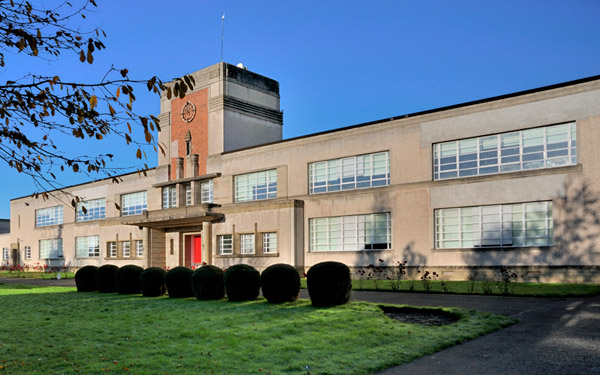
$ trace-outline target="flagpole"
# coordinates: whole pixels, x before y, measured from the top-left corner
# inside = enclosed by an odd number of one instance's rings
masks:
[[[222,17],[222,25],[221,42],[221,62],[223,62],[223,49],[224,31],[224,24],[225,14],[223,14]]]

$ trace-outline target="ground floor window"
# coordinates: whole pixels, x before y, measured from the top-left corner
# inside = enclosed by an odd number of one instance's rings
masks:
[[[122,256],[125,257],[130,257],[131,255],[131,246],[130,241],[122,241],[121,244],[122,252]]]
[[[107,243],[108,255],[109,258],[116,258],[117,256],[117,243],[113,241]]]
[[[276,253],[277,253],[277,233],[273,232],[269,233],[264,233],[262,234],[263,246],[263,253],[269,254]]]
[[[316,218],[309,220],[310,234],[310,251],[316,252],[321,251],[350,251],[373,250],[382,250],[391,248],[391,230],[390,213],[377,213],[377,214]]]
[[[2,256],[4,261],[8,261],[9,259],[9,249],[7,248],[3,248],[3,254]]]
[[[39,240],[39,249],[40,259],[55,259],[63,257],[63,242],[61,237],[56,239],[51,239]]]
[[[31,248],[30,246],[25,246],[25,259],[27,259],[27,260],[31,259],[32,255]]]
[[[254,254],[255,252],[255,235],[253,234],[241,234],[240,236],[241,248],[241,254]]]
[[[232,235],[218,235],[217,238],[218,250],[220,255],[232,255],[233,253],[233,244]]]
[[[76,258],[82,258],[99,257],[100,253],[99,246],[99,236],[86,236],[82,237],[75,237],[76,251]]]
[[[435,210],[435,248],[507,247],[540,246],[551,246],[553,242],[553,205],[551,201],[544,202],[534,202],[500,205],[478,206],[443,209]]]
[[[144,255],[144,250],[143,241],[141,240],[137,240],[135,241],[136,251],[136,257],[143,257]]]

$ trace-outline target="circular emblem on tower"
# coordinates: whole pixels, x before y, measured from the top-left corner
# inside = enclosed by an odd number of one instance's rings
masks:
[[[196,108],[194,104],[188,101],[189,102],[186,102],[182,109],[181,114],[182,120],[189,123],[190,122],[194,119],[196,112]]]

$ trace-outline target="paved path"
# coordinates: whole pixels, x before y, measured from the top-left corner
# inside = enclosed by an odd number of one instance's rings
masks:
[[[535,375],[540,374],[582,374],[589,375],[600,374],[600,296],[588,298],[541,298],[507,297],[404,293],[364,292],[355,292],[352,299],[380,303],[407,304],[421,306],[449,306],[480,310],[515,317],[521,322],[505,329],[416,360],[407,364],[389,369],[381,373],[386,375],[403,374],[417,375],[421,374],[468,375],[487,374],[491,375],[520,374]],[[33,285],[74,286],[74,280],[51,280],[9,279],[1,278],[0,283],[25,283]],[[301,290],[301,298],[308,298],[307,290]]]

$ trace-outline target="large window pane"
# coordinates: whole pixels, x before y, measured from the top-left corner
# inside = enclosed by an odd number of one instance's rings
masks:
[[[504,173],[532,169],[559,167],[567,165],[573,165],[577,163],[576,147],[576,123],[569,123],[481,137],[433,144],[434,164],[434,179],[438,180],[489,174]]]
[[[39,240],[39,259],[57,259],[63,257],[63,242],[61,237],[56,239],[51,239]]]
[[[63,206],[55,206],[53,207],[45,208],[36,210],[36,226],[39,227],[54,225],[63,224]]]
[[[350,190],[382,186],[386,186],[390,184],[390,171],[389,152],[382,152],[317,162],[309,164],[309,193],[314,194],[344,190]]]
[[[94,220],[104,219],[106,210],[106,203],[104,198],[99,198],[101,199],[90,200],[78,203],[77,204],[77,221],[80,222]]]
[[[374,214],[351,216],[320,218],[310,219],[310,251],[352,251],[386,249],[391,249],[391,236],[390,213],[382,213],[380,214]]]
[[[551,246],[553,242],[552,202],[535,202],[514,204],[456,208],[435,210],[435,248],[507,247],[528,246]]]
[[[76,258],[82,258],[99,257],[100,253],[99,246],[99,236],[86,236],[82,237],[75,237],[76,249]]]
[[[142,191],[144,192],[139,192],[121,195],[121,215],[124,216],[137,215],[147,210],[147,195],[146,191]]]
[[[242,202],[260,200],[276,198],[277,194],[277,170],[273,170],[251,173],[243,175],[235,176],[235,202]]]

